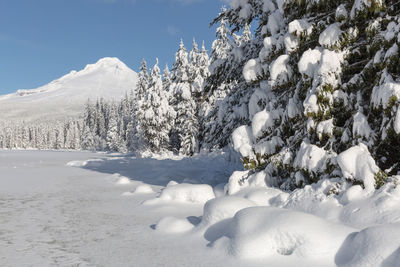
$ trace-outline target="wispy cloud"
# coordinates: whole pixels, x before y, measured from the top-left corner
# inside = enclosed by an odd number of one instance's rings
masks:
[[[172,25],[168,25],[166,31],[167,29],[167,33],[172,36],[176,36],[179,32],[180,30],[176,27]]]

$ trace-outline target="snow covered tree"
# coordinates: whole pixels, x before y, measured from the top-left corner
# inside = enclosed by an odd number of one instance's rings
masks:
[[[336,177],[341,180],[339,187],[359,183],[368,191],[381,186],[391,175],[399,172],[398,151],[391,149],[399,144],[398,93],[400,89],[398,45],[399,23],[399,6],[390,1],[366,1],[362,0],[348,1],[273,1],[232,1],[230,9],[220,14],[216,21],[228,20],[235,30],[239,30],[254,21],[258,21],[259,27],[256,32],[256,37],[245,46],[254,48],[244,55],[247,62],[242,71],[247,84],[254,89],[248,105],[249,122],[233,131],[234,148],[242,154],[244,166],[250,170],[247,175],[264,175],[266,184],[290,190],[326,178]],[[369,170],[360,175],[359,169]],[[355,166],[349,166],[347,162],[353,162]]]
[[[223,15],[227,11],[224,7],[220,13],[219,20],[214,22],[219,24],[216,31],[216,39],[213,43],[210,58],[210,75],[205,81],[204,86],[203,101],[201,107],[202,120],[201,143],[203,149],[223,148],[229,144],[230,137],[234,129],[244,123],[248,123],[248,111],[247,107],[250,97],[255,89],[252,85],[247,84],[242,74],[243,67],[248,59],[257,53],[257,47],[261,41],[257,39],[250,42],[245,39],[252,36],[244,30],[245,38],[236,35],[236,42],[232,41],[232,35],[227,25],[228,23],[227,18]],[[249,44],[254,42],[257,46]]]
[[[157,58],[156,63],[151,72],[149,88],[146,93],[142,106],[143,117],[141,119],[140,123],[143,130],[143,134],[146,145],[145,144],[146,149],[156,153],[168,150],[169,146],[169,135],[172,128],[175,115],[175,111],[169,105],[167,95],[163,87],[163,85],[160,70],[158,66],[158,60]]]
[[[176,112],[175,126],[171,134],[171,145],[174,152],[187,155],[191,155],[198,151],[198,133],[199,127],[197,115],[197,106],[192,96],[192,85],[190,82],[189,67],[188,54],[182,40],[180,46],[176,54],[173,68],[173,72],[171,90],[173,93],[171,103]]]
[[[117,118],[118,120],[117,112],[114,103],[112,106],[111,104],[111,109],[109,115],[108,121],[107,140],[106,138],[107,143],[107,147],[110,151],[114,151],[115,152],[119,150],[120,142],[119,134],[118,129],[118,123]]]
[[[135,89],[130,96],[131,118],[128,131],[129,135],[127,137],[127,146],[129,151],[140,153],[141,150],[143,150],[144,136],[142,124],[144,120],[144,103],[146,95],[150,85],[150,77],[147,66],[147,62],[143,59],[141,63],[140,71],[138,74],[138,78]]]
[[[168,65],[166,65],[163,72],[163,78],[162,83],[163,81],[163,87],[164,91],[169,92],[170,86],[172,82],[172,75],[170,71],[169,70]]]

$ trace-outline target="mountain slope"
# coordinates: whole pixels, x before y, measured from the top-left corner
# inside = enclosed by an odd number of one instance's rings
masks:
[[[77,117],[82,113],[85,102],[89,99],[94,101],[101,97],[110,100],[114,99],[118,100],[127,92],[134,88],[136,85],[137,74],[117,58],[102,58],[97,63],[87,65],[82,71],[72,71],[68,74],[43,86],[36,89],[24,90],[20,90],[11,94],[0,96],[0,121],[42,121],[61,120],[66,118]]]

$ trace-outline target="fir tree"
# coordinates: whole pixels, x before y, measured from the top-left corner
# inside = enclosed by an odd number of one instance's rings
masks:
[[[143,102],[142,108],[144,114],[140,123],[142,125],[143,129],[144,138],[146,142],[146,148],[153,152],[160,152],[168,150],[169,146],[169,137],[170,131],[173,125],[171,123],[173,122],[175,113],[173,109],[169,105],[166,93],[163,87],[161,75],[158,65],[158,58],[151,72],[149,88]]]

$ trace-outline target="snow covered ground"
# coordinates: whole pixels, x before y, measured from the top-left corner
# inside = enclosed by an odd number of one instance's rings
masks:
[[[28,151],[0,151],[0,266],[387,266],[397,266],[400,261],[400,188],[391,183],[368,195],[361,193],[358,187],[350,188],[344,195],[327,194],[334,182],[324,181],[289,194],[273,188],[263,188],[249,185],[230,195],[225,195],[224,185],[233,171],[239,169],[240,165],[227,162],[225,154],[205,155],[192,158],[142,158],[124,157],[120,155],[82,152]]]

